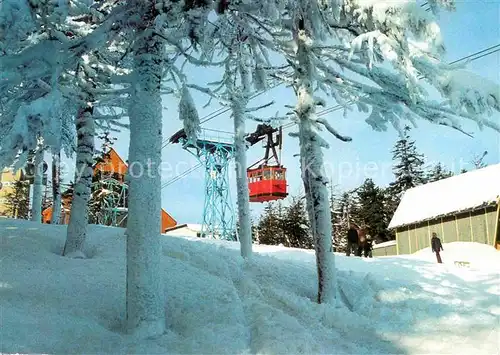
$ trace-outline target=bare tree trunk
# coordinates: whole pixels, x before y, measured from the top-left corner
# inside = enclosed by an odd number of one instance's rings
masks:
[[[126,292],[127,310],[127,326],[129,331],[140,337],[148,337],[163,333],[165,329],[165,320],[160,265],[161,247],[160,243],[161,179],[158,169],[161,163],[162,121],[162,111],[160,89],[164,53],[160,38],[151,31],[142,29],[138,31],[134,52],[134,70],[136,81],[133,86],[129,109],[130,123],[129,167],[127,179],[129,184],[127,233],[127,288]]]
[[[42,201],[43,179],[43,164],[44,152],[40,144],[35,154],[34,165],[34,174],[33,193],[32,200],[31,221],[41,223],[42,219]]]
[[[313,75],[307,46],[300,32],[297,37],[297,61],[300,68],[297,72],[297,91],[298,101],[296,110],[299,121],[299,135],[302,177],[306,195],[306,203],[310,219],[315,248],[318,277],[318,303],[335,303],[336,293],[336,275],[334,255],[332,251],[332,228],[327,184],[328,180],[323,171],[322,139],[315,128],[315,104],[313,94]]]
[[[61,202],[60,179],[60,151],[52,155],[52,188],[53,200],[52,213],[51,224],[60,224]]]
[[[93,114],[93,106],[88,106],[79,110],[76,122],[77,138],[77,147],[74,188],[71,206],[70,218],[67,233],[67,238],[63,253],[64,256],[79,257],[86,257],[83,253],[83,248],[87,234],[88,226],[88,203],[90,198],[93,172],[94,137],[95,133]]]

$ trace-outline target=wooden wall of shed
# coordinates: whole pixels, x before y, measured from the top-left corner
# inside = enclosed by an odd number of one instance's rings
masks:
[[[438,235],[444,244],[445,243],[456,242],[458,239],[457,230],[457,226],[455,218],[455,216],[448,216],[442,218],[442,229],[441,233],[438,233]]]
[[[469,214],[468,212],[466,213],[462,213],[455,216],[457,225],[458,235],[458,240],[456,241],[465,242],[471,242],[471,228],[470,223]]]
[[[372,253],[373,257],[397,255],[397,246],[395,245],[384,246],[386,247],[374,248],[372,251]]]
[[[414,253],[417,249],[418,251],[418,239],[417,237],[415,225],[410,225],[406,228],[408,228],[410,238],[409,239],[408,244],[409,242],[409,247],[410,253]]]
[[[487,225],[485,215],[485,209],[474,211],[470,213],[471,240],[471,241],[485,244],[489,244],[488,241]]]
[[[426,248],[430,246],[430,236],[428,228],[428,224],[427,222],[423,222],[415,225],[415,233],[417,241],[417,246],[418,246],[413,252]]]
[[[396,234],[397,254],[409,254],[411,253],[410,246],[410,238],[409,230],[404,227],[402,228],[397,229]]]
[[[442,241],[442,236],[441,238],[442,233],[441,218],[439,218],[437,219],[432,221],[428,221],[429,237],[429,247],[430,245],[430,238],[432,238],[432,233],[434,233],[435,232],[440,238]]]
[[[498,232],[498,230],[496,230],[497,226],[497,222],[496,221],[498,217],[497,216],[497,212],[493,207],[488,209],[487,208],[486,218],[487,222],[486,224],[488,231],[488,244],[493,245],[495,244],[495,239],[496,235]]]
[[[397,228],[397,254],[412,254],[419,250],[430,247],[430,240],[433,232],[436,232],[443,243],[447,243],[459,241],[464,242],[476,242],[494,246],[495,240],[497,220],[497,205],[468,212],[466,212],[433,220],[407,226]]]

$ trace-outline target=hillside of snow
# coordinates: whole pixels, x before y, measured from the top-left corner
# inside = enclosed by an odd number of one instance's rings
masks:
[[[0,218],[0,353],[103,354],[422,354],[500,354],[500,254],[491,247],[472,243],[444,243],[443,264],[436,264],[433,254],[425,250],[413,255],[367,259],[336,254],[340,290],[338,307],[316,305],[316,270],[313,252],[281,247],[255,246],[257,254],[250,263],[240,259],[237,243],[168,236],[163,235],[163,274],[167,333],[157,338],[139,341],[121,332],[125,308],[125,240],[122,229],[92,226],[87,245],[88,259],[71,259],[60,256],[65,237],[65,226],[43,225]],[[466,256],[469,267],[459,267],[453,261],[462,261]]]

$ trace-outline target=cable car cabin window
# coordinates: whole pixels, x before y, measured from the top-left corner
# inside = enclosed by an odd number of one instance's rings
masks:
[[[271,178],[271,171],[269,170],[264,170],[263,175],[263,179],[266,180],[270,180]]]
[[[274,179],[277,180],[284,180],[284,172],[281,170],[276,170],[274,175]]]

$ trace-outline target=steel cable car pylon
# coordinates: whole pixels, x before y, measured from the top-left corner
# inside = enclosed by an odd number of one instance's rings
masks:
[[[247,175],[249,187],[250,202],[264,202],[282,199],[288,195],[287,191],[286,170],[281,164],[282,132],[282,128],[275,128],[266,124],[260,124],[254,133],[250,134],[246,139],[251,146],[261,141],[265,140],[265,153],[263,158],[256,162],[247,169]]]
[[[205,197],[201,235],[203,237],[210,237],[215,239],[236,240],[235,217],[235,212],[231,201],[228,169],[230,161],[234,154],[234,137],[231,135],[227,137],[220,137],[220,132],[218,137],[212,137],[207,133],[208,129],[202,129],[201,133],[196,140],[190,140],[183,129],[173,135],[170,139],[170,143],[181,143],[183,148],[195,156],[205,168]]]

